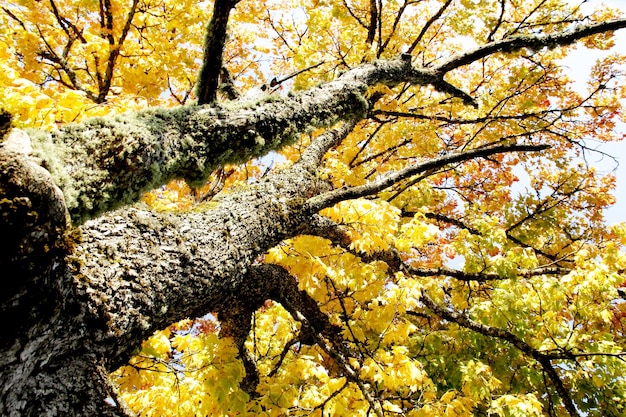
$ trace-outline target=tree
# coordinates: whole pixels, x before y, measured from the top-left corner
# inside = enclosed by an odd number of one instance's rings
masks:
[[[626,27],[615,11],[605,9],[585,16],[579,7],[556,1],[411,1],[289,2],[217,0],[210,11],[205,2],[144,1],[6,2],[2,9],[2,144],[0,148],[2,310],[0,414],[7,415],[276,415],[623,415],[626,406],[624,329],[626,313],[624,298],[626,225],[605,226],[601,210],[612,203],[613,177],[599,173],[585,161],[594,140],[618,140],[615,123],[622,116],[621,56],[614,55],[596,64],[586,97],[574,92],[558,61],[576,44],[609,49],[612,31]],[[164,211],[170,193],[195,204]],[[267,93],[253,101],[238,92],[255,84]],[[258,158],[272,153],[278,168],[264,171]],[[515,184],[522,175],[530,176],[521,190]]]

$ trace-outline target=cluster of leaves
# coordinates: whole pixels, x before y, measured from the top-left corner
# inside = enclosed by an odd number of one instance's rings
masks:
[[[130,407],[142,411],[142,415],[151,416],[165,415],[169,409],[174,415],[220,415],[244,410],[248,395],[241,391],[232,389],[242,380],[244,369],[237,357],[237,349],[229,338],[219,338],[215,330],[215,321],[208,318],[194,320],[186,320],[178,323],[163,331],[156,332],[149,341],[144,342],[141,351],[123,368],[112,375],[125,392],[124,398]],[[139,391],[143,395],[135,395]]]
[[[619,84],[624,57],[613,55],[594,66],[587,96],[575,93],[559,63],[569,48],[543,49],[487,57],[450,73],[447,80],[477,98],[477,109],[428,89],[406,85],[373,87],[368,94],[373,106],[368,118],[325,157],[323,175],[336,187],[366,185],[421,161],[454,151],[519,141],[552,146],[541,155],[509,154],[452,165],[405,180],[374,196],[343,202],[322,212],[346,238],[303,236],[284,242],[267,253],[263,261],[284,266],[341,330],[345,346],[305,345],[299,338],[302,323],[270,300],[256,315],[246,346],[260,374],[255,396],[238,388],[245,372],[233,341],[219,337],[219,323],[212,317],[181,322],[155,334],[129,364],[112,375],[124,400],[141,415],[306,415],[509,416],[562,415],[578,410],[586,415],[623,415],[626,409],[626,301],[621,294],[626,282],[626,226],[605,226],[602,211],[613,202],[614,177],[600,174],[585,162],[591,140],[613,141],[621,138],[614,130],[625,92]],[[200,63],[202,32],[212,6],[206,2],[157,0],[49,2],[45,7],[25,0],[6,6],[0,16],[0,92],[2,103],[25,126],[50,126],[93,115],[105,115],[152,105],[183,104],[190,97]],[[312,1],[243,0],[233,11],[224,62],[240,90],[275,79],[274,94],[311,87],[363,62],[410,52],[416,64],[429,67],[461,50],[517,35],[563,31],[575,24],[609,19],[616,12],[606,8],[587,17],[577,8],[560,1]],[[263,174],[257,163],[243,168],[223,168],[204,189],[192,190],[179,181],[144,198],[156,209],[192,209],[198,202]],[[287,164],[297,159],[307,141],[280,151]],[[584,41],[587,47],[606,49],[612,44],[608,36],[596,36]]]

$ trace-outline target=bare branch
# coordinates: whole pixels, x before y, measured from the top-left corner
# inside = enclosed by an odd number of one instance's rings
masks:
[[[348,379],[354,382],[358,387],[364,397],[378,417],[383,417],[383,411],[379,402],[374,395],[372,395],[370,387],[362,381],[357,371],[349,364],[345,354],[342,351],[341,345],[335,345],[335,350],[327,345],[322,334],[314,333],[313,335],[318,345],[322,350],[336,361],[343,371]],[[291,311],[289,312],[306,327],[315,328],[310,325],[307,318],[297,310]]]
[[[273,88],[305,72],[318,67],[324,64],[325,60],[320,62],[312,65],[308,67],[294,72],[284,77],[278,78],[274,78],[270,81],[269,86]]]
[[[388,35],[384,42],[380,41],[378,46],[377,57],[379,58],[386,49],[389,43],[395,34],[401,19],[407,7],[411,4],[411,0],[404,0],[402,5],[396,14],[391,30]]]
[[[470,273],[445,267],[435,268],[417,268],[408,266],[407,271],[414,275],[423,277],[436,276],[445,276],[452,277],[460,281],[471,282],[484,282],[501,280],[510,278],[499,275],[496,273]],[[544,275],[564,275],[570,272],[569,269],[558,267],[542,267],[529,270],[519,270],[514,274],[519,277],[529,278]]]
[[[500,6],[500,12],[497,23],[495,24],[487,37],[488,42],[492,42],[495,35],[497,31],[500,27],[503,22],[503,17],[504,17],[506,1],[504,0],[499,0]]]
[[[457,219],[438,213],[424,213],[424,216],[427,218],[446,223],[448,223],[462,229],[468,230],[470,233],[478,235],[480,232],[472,227],[468,225]]]
[[[441,214],[429,213],[424,213],[424,216],[427,218],[436,220],[442,222],[451,224],[462,229],[468,230],[471,233],[477,235],[481,234],[479,231],[457,219],[447,216]],[[537,254],[539,254],[553,262],[553,264],[564,260],[566,258],[557,259],[557,257],[542,250],[523,242],[511,235],[511,233],[506,233],[507,238],[513,243],[522,247],[531,249]]]
[[[113,76],[117,59],[119,58],[121,49],[131,27],[132,21],[136,12],[139,0],[134,0],[129,10],[119,37],[116,41],[114,34],[114,18],[112,8],[111,0],[100,0],[100,8],[101,26],[104,38],[108,41],[109,47],[109,54],[107,58],[107,62],[104,75],[101,75],[96,69],[99,82],[99,91],[94,101],[97,103],[102,103],[104,102],[113,82]]]
[[[366,399],[376,411],[377,415],[382,416],[382,412],[378,403],[368,387],[362,382],[357,372],[349,365],[347,360],[340,329],[332,324],[328,318],[319,308],[318,303],[303,290],[299,290],[297,281],[287,270],[280,266],[269,264],[251,266],[247,273],[244,280],[221,305],[229,322],[229,327],[236,334],[242,358],[245,354],[243,344],[246,335],[249,330],[249,317],[247,313],[254,310],[260,306],[264,300],[271,299],[280,303],[292,316],[302,324],[302,328],[299,338],[300,342],[311,345],[316,344],[337,362],[347,377],[357,385]],[[289,343],[280,355],[285,356]],[[253,386],[246,387],[250,392]],[[259,380],[252,380],[255,384]]]
[[[321,215],[314,215],[303,233],[320,237],[330,240],[333,244],[361,258],[364,262],[383,261],[394,271],[402,271],[416,276],[427,277],[444,276],[467,282],[485,282],[502,280],[511,278],[495,273],[480,272],[472,273],[446,267],[428,268],[414,267],[404,261],[401,253],[393,248],[368,254],[357,252],[350,247],[351,241],[347,228]],[[570,269],[556,266],[544,266],[531,269],[521,269],[515,272],[515,276],[521,278],[528,278],[546,275],[565,275],[571,271]]]
[[[13,13],[8,9],[6,7],[2,7],[2,9],[7,15],[18,23],[24,30],[28,31],[28,30],[23,21],[20,19]]]
[[[86,39],[84,38],[82,34],[74,24],[64,17],[60,15],[59,11],[54,1],[55,0],[50,0],[50,4],[54,15],[58,23],[67,35],[68,39],[68,44],[71,44],[76,38],[80,39],[82,43],[87,43]],[[69,29],[73,30],[71,34]]]
[[[370,16],[368,28],[368,35],[366,41],[367,44],[370,45],[374,42],[378,21],[378,13],[379,15],[377,0],[370,0]]]

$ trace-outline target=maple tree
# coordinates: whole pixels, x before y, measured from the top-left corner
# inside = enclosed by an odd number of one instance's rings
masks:
[[[609,50],[612,31],[626,27],[618,12],[605,7],[585,14],[579,4],[560,1],[475,0],[329,1],[218,0],[211,2],[162,0],[36,1],[3,2],[0,14],[1,93],[0,204],[2,208],[0,262],[3,273],[0,400],[1,415],[203,416],[207,415],[620,416],[626,412],[626,253],[626,224],[606,225],[602,211],[613,203],[614,178],[586,163],[595,141],[621,140],[616,125],[622,118],[624,56],[613,54],[594,64],[586,95],[575,92],[561,61],[576,45]]]

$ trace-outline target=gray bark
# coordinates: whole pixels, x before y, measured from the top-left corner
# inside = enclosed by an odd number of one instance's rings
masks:
[[[447,72],[492,53],[571,43],[584,36],[626,26],[626,19],[586,27],[585,31],[571,32],[561,36],[519,38],[451,58],[439,67],[421,69],[412,67],[409,57],[359,66],[331,82],[300,94],[236,106],[192,106],[169,110],[156,110],[71,125],[51,133],[14,131],[0,144],[0,231],[1,311],[4,327],[0,335],[0,415],[49,415],[122,416],[130,413],[118,403],[106,375],[124,363],[149,334],[178,320],[214,311],[223,315],[224,333],[232,335],[241,347],[246,335],[246,318],[267,298],[277,299],[306,324],[301,340],[311,344],[324,338],[332,342],[338,336],[312,300],[298,290],[294,280],[277,267],[257,265],[257,257],[283,240],[304,233],[321,233],[325,225],[315,212],[337,201],[378,192],[382,184],[359,189],[334,191],[317,176],[317,167],[325,152],[342,141],[354,125],[353,120],[366,116],[369,104],[363,95],[367,87],[378,83],[427,85],[474,105],[472,98],[443,80]],[[178,215],[157,213],[131,206],[143,192],[177,177],[200,182],[215,168],[226,163],[242,162],[294,142],[300,134],[312,128],[329,127],[344,120],[351,120],[317,138],[296,165],[211,203],[203,210]],[[465,158],[459,156],[426,165],[431,170]],[[253,371],[244,358],[253,390]],[[497,152],[520,151],[513,145]]]

